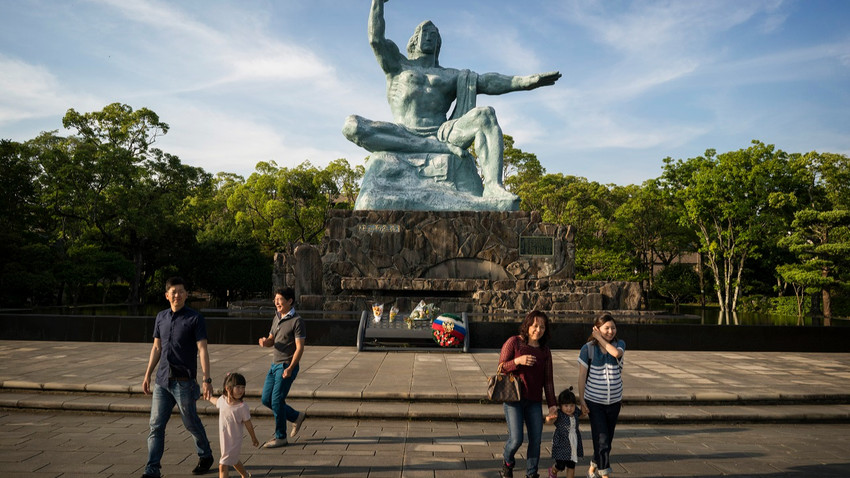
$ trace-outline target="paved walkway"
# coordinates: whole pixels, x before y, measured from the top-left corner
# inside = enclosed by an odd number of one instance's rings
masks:
[[[743,477],[850,476],[850,388],[850,354],[627,351],[625,370],[625,403],[613,453],[616,476]],[[370,477],[494,477],[506,434],[500,405],[483,403],[486,376],[494,371],[498,350],[475,350],[470,354],[403,352],[358,352],[352,347],[308,347],[291,394],[293,405],[309,414],[302,433],[285,448],[263,451],[243,446],[243,460],[254,476]],[[141,382],[151,344],[0,341],[0,477],[140,476],[145,462],[150,398],[141,394]],[[251,345],[214,345],[210,345],[213,375],[217,386],[226,371],[240,371],[248,380],[248,396],[259,437],[266,438],[273,427],[269,413],[257,399],[270,359],[270,351]],[[178,419],[173,419],[168,429],[163,471],[170,477],[187,477],[196,460],[191,439]],[[576,383],[576,350],[553,351],[557,389]],[[209,406],[203,419],[218,457],[217,419]],[[548,457],[551,429],[546,429],[543,456]],[[589,425],[583,420],[585,447],[590,450]],[[581,477],[588,458],[583,459],[577,475]],[[518,464],[524,467],[524,446]]]
[[[850,421],[850,354],[627,351],[624,372],[625,392],[623,422],[704,421]],[[498,350],[475,350],[469,353],[387,352],[358,352],[352,347],[307,347],[290,396],[292,403],[312,416],[332,417],[502,420],[501,405],[481,402],[486,392],[486,376],[493,373],[498,359]],[[142,394],[141,383],[151,344],[14,341],[0,341],[0,407],[11,407],[129,412],[148,412],[150,399]],[[226,371],[238,371],[247,377],[247,397],[255,399],[254,414],[269,414],[257,401],[270,361],[270,350],[251,345],[210,345],[210,349],[214,384],[217,390]],[[556,391],[576,383],[578,350],[554,350],[553,355]]]
[[[241,458],[254,477],[414,478],[498,477],[497,468],[505,440],[505,424],[494,422],[400,421],[392,420],[340,420],[308,418],[301,433],[287,447],[270,450],[243,445]],[[617,429],[612,456],[615,477],[780,477],[850,477],[850,426],[831,424],[717,424],[661,425],[621,424]],[[141,477],[146,459],[147,416],[139,414],[88,414],[69,412],[0,411],[0,473],[4,478]],[[175,416],[168,426],[162,472],[169,478],[188,478],[197,460],[191,438]],[[219,454],[217,419],[209,415],[203,418],[216,458]],[[550,465],[551,428],[544,429],[541,470]],[[262,438],[273,429],[272,418],[254,417],[254,425]],[[585,449],[591,450],[587,421],[581,423]],[[577,476],[583,477],[589,458],[580,459]],[[525,465],[525,445],[516,458],[520,471]]]

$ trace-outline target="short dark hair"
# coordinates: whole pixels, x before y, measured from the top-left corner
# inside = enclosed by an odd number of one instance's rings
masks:
[[[172,276],[166,280],[165,285],[165,291],[167,292],[169,289],[178,285],[182,285],[186,288],[186,282],[182,277],[178,276]]]
[[[539,341],[541,347],[546,345],[551,335],[550,330],[548,317],[544,312],[537,310],[531,310],[526,316],[520,326],[520,335],[526,343],[529,341],[529,337],[528,330],[534,323],[537,318],[542,319],[545,327],[543,335]]]
[[[295,301],[295,293],[294,288],[288,287],[286,288],[279,288],[275,289],[274,296],[281,295],[284,299]]]
[[[573,392],[573,387],[571,386],[566,389],[560,392],[557,398],[557,404],[559,405],[574,404],[578,404],[575,394]]]

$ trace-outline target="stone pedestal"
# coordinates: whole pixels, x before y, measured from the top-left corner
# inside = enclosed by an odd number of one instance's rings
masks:
[[[514,321],[515,315],[535,308],[554,313],[580,312],[587,313],[603,310],[638,310],[642,291],[638,283],[574,281],[575,248],[573,227],[543,223],[537,212],[381,211],[331,211],[321,250],[323,294],[310,296],[311,305],[320,300],[324,311],[368,310],[373,302],[394,303],[402,310],[410,310],[421,300],[435,303],[442,311],[507,316]]]
[[[389,211],[393,210],[406,211],[518,211],[519,199],[513,195],[499,198],[483,196],[483,184],[476,168],[474,158],[467,152],[461,157],[452,154],[375,152],[371,154],[366,165],[359,195],[355,203],[355,210],[372,211],[376,210]]]

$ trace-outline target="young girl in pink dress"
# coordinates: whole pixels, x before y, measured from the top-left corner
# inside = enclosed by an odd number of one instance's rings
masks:
[[[251,476],[244,467],[243,463],[239,459],[243,435],[242,429],[244,425],[250,436],[255,447],[259,446],[250,417],[249,406],[242,401],[245,394],[246,381],[243,375],[236,373],[228,373],[223,383],[223,395],[217,398],[211,397],[210,401],[219,409],[219,431],[221,455],[219,466],[219,478],[228,478],[230,466],[234,467],[242,478],[247,478]]]

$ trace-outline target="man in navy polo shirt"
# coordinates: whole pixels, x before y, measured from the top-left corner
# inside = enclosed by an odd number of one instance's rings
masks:
[[[150,423],[150,433],[147,440],[149,455],[143,478],[156,478],[161,476],[161,458],[164,452],[165,428],[176,403],[185,426],[194,438],[199,461],[192,473],[197,474],[207,473],[214,461],[210,444],[196,407],[196,402],[202,394],[197,382],[197,359],[200,354],[203,377],[203,398],[209,400],[212,390],[205,318],[199,312],[185,306],[188,293],[182,278],[174,277],[167,280],[165,295],[171,306],[157,314],[153,334],[154,341],[143,382],[144,394],[153,394]],[[155,382],[151,391],[151,377],[156,369]]]

